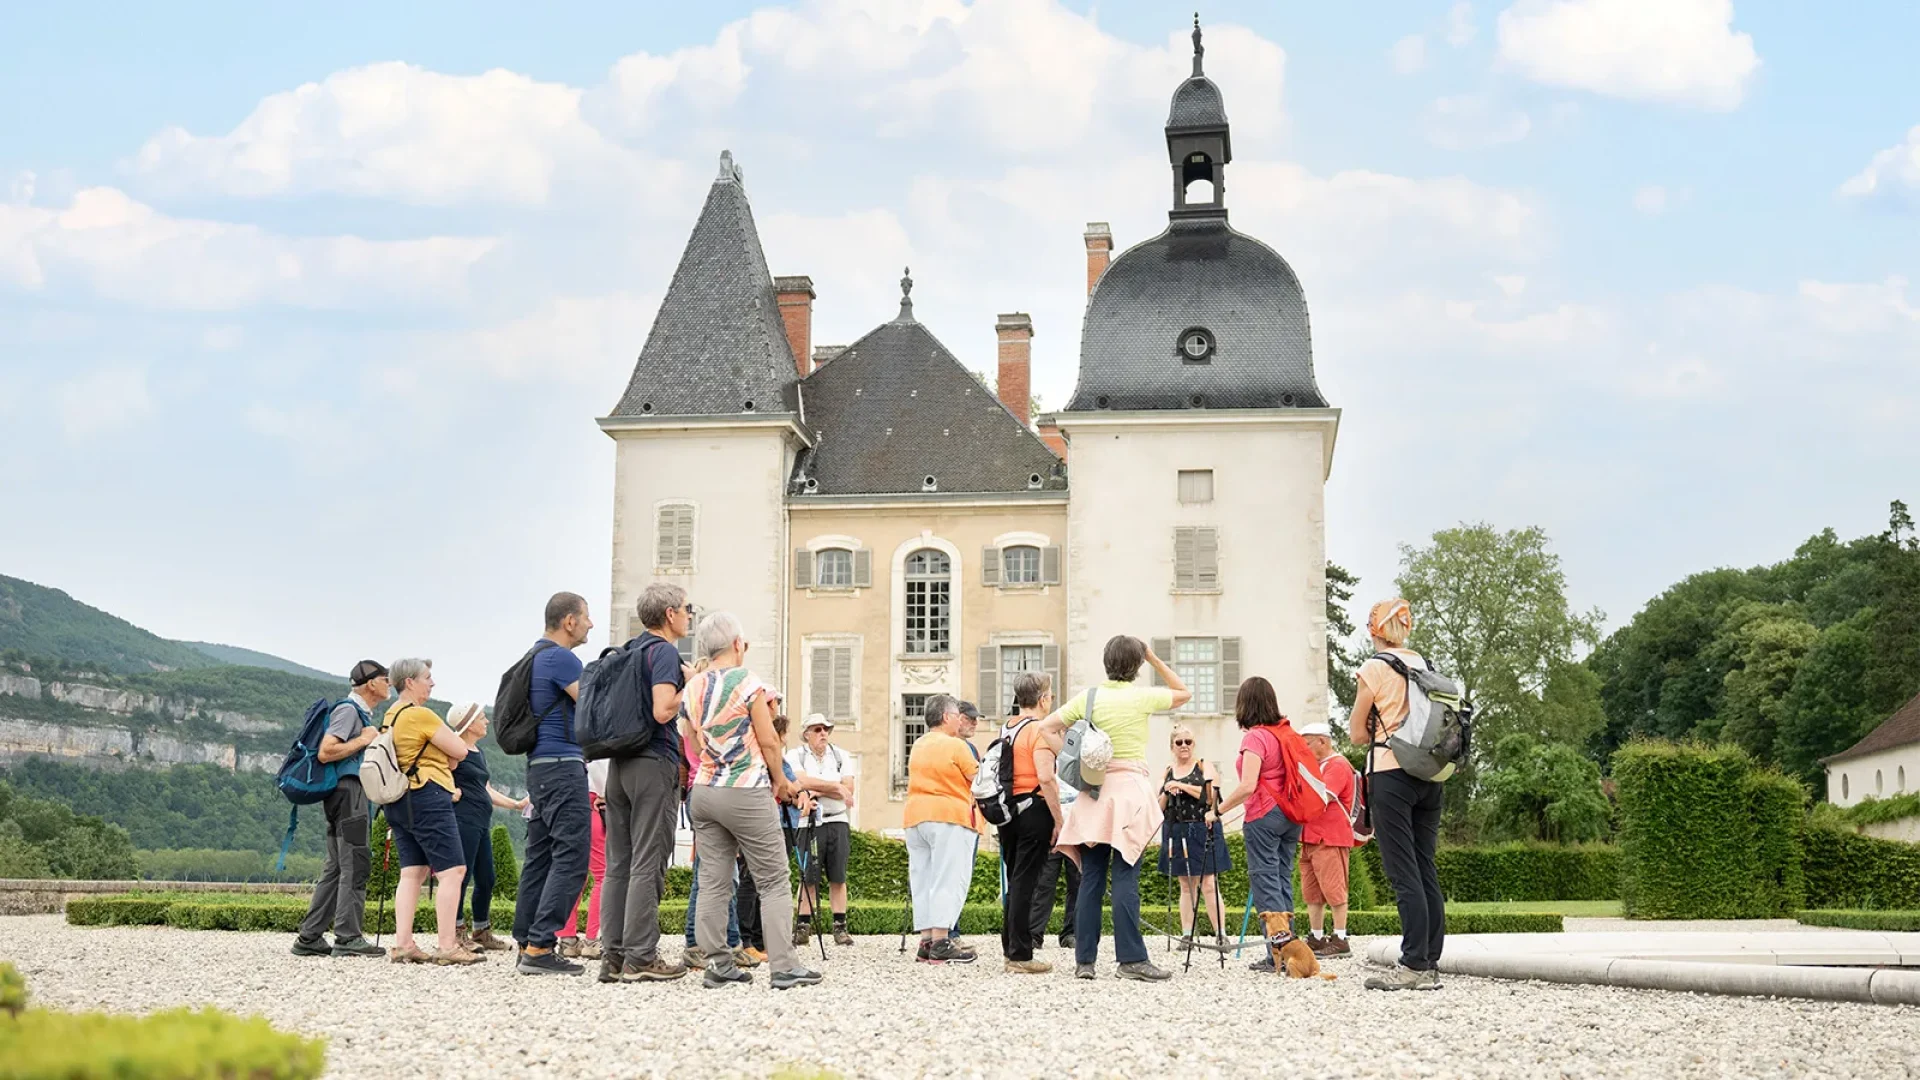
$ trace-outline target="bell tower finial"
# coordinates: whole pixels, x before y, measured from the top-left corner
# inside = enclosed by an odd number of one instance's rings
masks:
[[[903,276],[900,280],[902,295],[899,314],[896,321],[901,322],[913,321],[913,308],[910,294],[913,286],[913,281],[910,275],[910,267],[903,268]]]
[[[1201,77],[1203,73],[1202,66],[1204,51],[1199,16],[1197,10],[1194,15],[1194,27],[1192,37],[1194,51],[1192,77]]]

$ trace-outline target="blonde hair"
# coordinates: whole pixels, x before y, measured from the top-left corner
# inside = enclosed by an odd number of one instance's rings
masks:
[[[1197,744],[1197,737],[1193,729],[1188,725],[1184,723],[1175,723],[1171,730],[1169,737],[1169,746],[1171,747],[1174,741],[1180,734],[1184,733],[1195,738]]]
[[[1368,615],[1368,629],[1370,634],[1394,647],[1404,647],[1409,639],[1412,631],[1412,618],[1410,606],[1406,600],[1397,597],[1374,604]]]

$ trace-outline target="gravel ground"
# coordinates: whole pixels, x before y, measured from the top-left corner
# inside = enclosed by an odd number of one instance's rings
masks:
[[[331,1076],[758,1076],[789,1069],[881,1077],[1190,1077],[1284,1075],[1323,1077],[1621,1077],[1920,1076],[1920,1011],[1863,1005],[1713,997],[1451,977],[1436,994],[1365,992],[1359,959],[1334,962],[1337,982],[1292,982],[1202,963],[1161,986],[1116,981],[1109,958],[1095,981],[1008,975],[989,960],[996,943],[976,938],[983,961],[970,967],[928,968],[901,957],[894,938],[862,938],[854,948],[830,949],[824,984],[775,994],[759,971],[755,985],[707,992],[691,977],[675,984],[602,986],[586,978],[516,976],[499,953],[474,969],[401,968],[380,960],[293,958],[287,936],[145,928],[72,928],[55,915],[0,918],[0,956],[20,966],[43,1006],[137,1011],[201,1002],[264,1015],[281,1027],[328,1037]],[[1068,954],[1048,948],[1042,957],[1061,964]]]

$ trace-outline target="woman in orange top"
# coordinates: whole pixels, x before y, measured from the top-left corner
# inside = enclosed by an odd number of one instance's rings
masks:
[[[972,963],[975,953],[950,941],[949,928],[957,925],[971,881],[976,835],[972,827],[974,806],[970,788],[979,764],[957,732],[962,721],[958,700],[946,695],[933,695],[925,704],[926,733],[916,739],[908,761],[908,793],[904,813],[914,923],[922,936],[917,959],[931,963]]]

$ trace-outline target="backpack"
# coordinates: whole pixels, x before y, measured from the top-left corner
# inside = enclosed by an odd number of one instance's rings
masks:
[[[575,736],[588,760],[639,757],[652,746],[658,724],[653,718],[652,683],[648,679],[644,656],[648,646],[669,644],[657,637],[646,646],[636,647],[634,642],[609,655],[587,664],[582,674],[575,716]]]
[[[1006,729],[990,744],[972,785],[972,795],[983,819],[989,824],[999,827],[1009,825],[1017,812],[1015,804],[1023,795],[1013,792],[1014,754],[1017,738],[1033,718],[1029,718],[1014,726]]]
[[[1418,779],[1439,782],[1449,779],[1470,754],[1473,708],[1464,698],[1457,683],[1433,670],[1432,661],[1423,659],[1424,669],[1412,669],[1398,656],[1383,651],[1372,658],[1382,660],[1407,682],[1408,716],[1384,743],[1375,741],[1369,744],[1391,750],[1402,769]]]
[[[1098,687],[1091,687],[1087,692],[1084,716],[1065,732],[1061,750],[1056,757],[1056,776],[1059,781],[1076,791],[1085,792],[1097,799],[1101,785],[1086,778],[1083,772],[1103,776],[1105,767],[1111,761],[1113,749],[1110,737],[1092,725]]]
[[[370,804],[384,807],[395,803],[410,790],[411,784],[430,741],[424,741],[411,765],[403,769],[399,766],[395,741],[395,729],[399,714],[414,706],[397,704],[388,711],[380,735],[365,749],[360,774],[362,785]]]
[[[542,639],[502,675],[492,715],[493,735],[503,751],[510,754],[523,755],[531,753],[537,743],[539,725],[546,718],[547,712],[535,717],[531,708],[533,662],[538,653],[558,644],[548,639]],[[548,712],[559,705],[559,698],[557,694],[555,701],[549,704]]]
[[[1303,824],[1320,817],[1333,797],[1322,776],[1319,762],[1301,736],[1285,721],[1276,726],[1256,729],[1265,731],[1276,745],[1280,774],[1278,783],[1269,787],[1269,793],[1282,813],[1291,821]]]
[[[350,698],[335,702],[322,698],[307,708],[298,736],[276,773],[276,786],[293,805],[276,864],[276,872],[284,870],[286,857],[297,831],[297,814],[300,806],[323,802],[338,786],[340,762],[319,762],[318,752],[330,721],[331,712],[340,704],[352,703],[366,723],[366,711]]]

